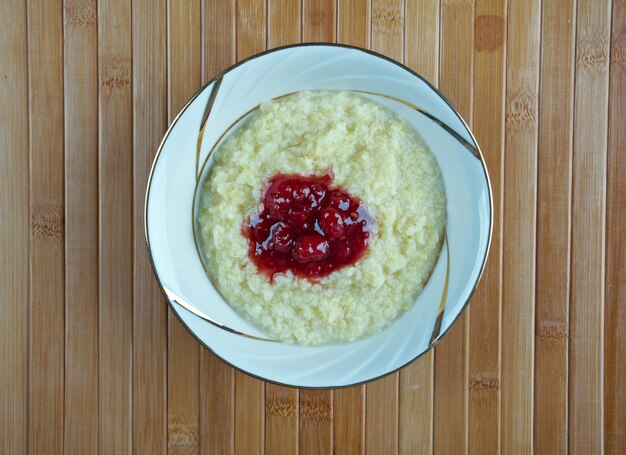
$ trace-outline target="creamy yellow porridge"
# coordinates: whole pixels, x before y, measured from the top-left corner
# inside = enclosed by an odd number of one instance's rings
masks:
[[[397,114],[365,97],[344,91],[306,91],[260,105],[243,126],[225,140],[215,152],[215,161],[201,190],[198,223],[200,242],[205,255],[211,280],[232,307],[274,339],[306,345],[350,342],[383,330],[410,307],[426,283],[438,258],[446,222],[446,198],[442,179],[435,159],[415,130]],[[270,220],[267,196],[277,184],[291,185],[290,176],[299,176],[319,190],[320,200],[305,191],[314,206],[335,195],[351,195],[359,206],[339,203],[323,212],[329,221],[336,215],[339,226],[326,227],[322,218],[310,222],[311,235],[278,236],[281,228],[289,229],[291,219],[281,218],[261,235],[274,235],[272,242],[250,239],[245,232],[256,232],[264,212]],[[353,254],[336,268],[322,269],[327,259],[333,257],[333,245],[341,243],[349,230],[357,228],[362,253]],[[255,255],[270,254],[292,258],[291,262],[306,270],[283,268],[280,273],[269,274],[260,267]],[[322,238],[332,227],[334,240]],[[318,276],[306,277],[314,267]],[[346,215],[337,215],[343,206]]]

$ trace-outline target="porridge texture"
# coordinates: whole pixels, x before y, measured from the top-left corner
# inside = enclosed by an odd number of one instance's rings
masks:
[[[392,111],[364,97],[343,91],[310,91],[262,104],[243,126],[225,140],[216,151],[215,162],[202,189],[198,223],[200,242],[205,254],[211,280],[231,306],[274,339],[305,345],[314,345],[349,342],[379,332],[409,308],[426,283],[438,258],[446,222],[446,201],[443,183],[435,158],[411,126]],[[268,179],[277,174],[324,175],[331,168],[334,176],[333,182],[359,198],[376,221],[377,229],[370,239],[366,253],[355,265],[342,268],[314,281],[296,277],[290,272],[278,275],[272,280],[258,270],[249,257],[248,241],[243,234],[244,227],[256,213]]]

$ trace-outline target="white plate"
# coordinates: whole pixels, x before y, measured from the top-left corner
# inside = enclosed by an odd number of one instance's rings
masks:
[[[490,244],[492,224],[491,190],[487,171],[481,155],[472,154],[463,141],[478,150],[474,137],[454,108],[437,90],[414,72],[394,61],[369,51],[340,45],[312,44],[284,47],[256,55],[233,66],[202,88],[182,110],[166,134],[155,159],[147,188],[145,214],[146,239],[156,277],[162,288],[167,288],[207,315],[235,330],[261,337],[265,335],[238,315],[222,298],[207,278],[194,243],[192,211],[198,171],[206,159],[205,174],[212,162],[210,152],[221,136],[238,118],[264,101],[292,92],[313,89],[359,90],[386,96],[369,95],[374,99],[401,114],[413,124],[435,155],[442,172],[448,203],[447,245],[443,249],[431,278],[411,309],[380,334],[354,343],[319,347],[305,347],[256,340],[231,333],[210,324],[170,301],[171,308],[195,337],[218,356],[240,370],[263,379],[290,386],[321,388],[347,386],[375,379],[403,367],[428,350],[448,330],[468,304],[483,270]],[[430,342],[446,281],[448,256],[449,262],[447,297],[439,336]],[[212,93],[214,98],[205,127],[199,157],[196,152],[200,126]],[[427,117],[423,111],[444,123],[443,127]]]

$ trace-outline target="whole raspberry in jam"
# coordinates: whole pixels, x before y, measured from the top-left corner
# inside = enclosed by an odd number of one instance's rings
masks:
[[[259,270],[267,275],[271,282],[275,274],[290,271],[296,276],[313,279],[327,275],[338,269],[356,263],[364,254],[367,248],[374,221],[357,198],[342,189],[331,185],[332,176],[328,174],[323,176],[290,174],[277,174],[269,179],[259,205],[260,212],[244,225],[243,232],[249,242],[249,256]]]
[[[338,210],[328,206],[320,211],[319,222],[320,226],[326,235],[331,238],[337,238],[342,236],[345,230],[344,225],[344,218]]]
[[[327,258],[329,254],[329,243],[324,237],[316,233],[304,234],[299,237],[292,251],[292,255],[298,262],[303,263],[323,260]]]

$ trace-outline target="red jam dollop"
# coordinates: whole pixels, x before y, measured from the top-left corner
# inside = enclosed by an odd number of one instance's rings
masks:
[[[259,270],[273,281],[274,275],[291,271],[296,276],[311,280],[328,275],[334,271],[349,265],[354,265],[366,252],[375,222],[358,198],[351,195],[344,189],[331,185],[333,177],[330,171],[325,176],[289,174],[277,174],[269,179],[258,208],[258,214],[252,217],[243,229],[249,244],[249,257]]]

